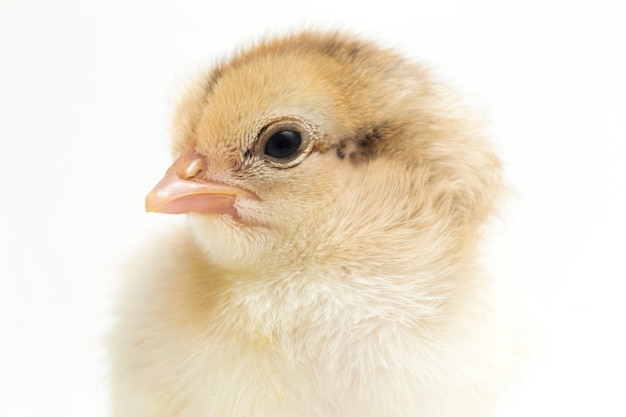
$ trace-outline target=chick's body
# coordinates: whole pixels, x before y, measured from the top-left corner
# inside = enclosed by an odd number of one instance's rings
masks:
[[[193,184],[218,184],[219,191],[206,192],[212,208],[204,210],[185,195],[170,198],[187,207],[174,212],[190,212],[188,224],[159,239],[130,273],[113,339],[113,408],[115,417],[282,416],[484,416],[510,367],[512,342],[490,278],[479,267],[477,247],[483,225],[491,214],[500,186],[499,163],[477,131],[424,69],[367,42],[336,34],[302,33],[262,43],[222,64],[190,88],[178,108],[173,149],[179,157],[173,168],[178,178]]]

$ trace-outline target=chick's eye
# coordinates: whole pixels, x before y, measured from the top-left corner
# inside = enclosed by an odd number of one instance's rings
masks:
[[[300,147],[302,142],[302,138],[299,132],[288,130],[284,130],[275,133],[268,139],[265,145],[264,153],[269,156],[280,159],[287,158],[295,154]]]

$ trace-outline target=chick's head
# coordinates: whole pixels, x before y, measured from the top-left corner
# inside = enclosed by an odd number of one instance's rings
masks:
[[[407,252],[414,268],[418,256],[431,263],[451,256],[462,257],[486,217],[490,214],[499,182],[499,165],[478,132],[425,69],[406,61],[395,53],[349,36],[307,32],[264,42],[238,54],[212,70],[186,91],[175,117],[174,152],[178,159],[147,199],[148,210],[189,214],[198,241],[211,261],[227,268],[302,267],[339,262],[346,267],[399,269],[406,267]]]

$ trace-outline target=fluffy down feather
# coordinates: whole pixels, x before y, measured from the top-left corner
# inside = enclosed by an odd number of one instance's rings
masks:
[[[111,346],[114,417],[284,416],[423,416],[485,416],[514,366],[515,336],[503,307],[508,303],[481,265],[479,250],[483,232],[501,190],[500,165],[479,130],[446,90],[425,69],[373,44],[344,34],[307,32],[270,40],[237,54],[200,78],[184,95],[176,113],[173,146],[175,158],[190,150],[204,165],[191,181],[210,181],[236,190],[229,211],[189,209],[187,224],[153,241],[137,255],[127,275]],[[274,125],[302,134],[303,145],[286,159],[269,157],[265,145]]]

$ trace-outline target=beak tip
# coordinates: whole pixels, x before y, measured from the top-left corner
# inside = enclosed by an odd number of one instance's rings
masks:
[[[144,206],[146,213],[149,213],[154,212],[155,206],[155,205],[153,201],[153,193],[151,192],[147,195],[146,196]]]
[[[146,211],[146,213],[152,213],[156,212],[159,207],[163,202],[159,202],[157,197],[159,197],[155,195],[154,189],[147,194],[144,203],[144,207]]]

